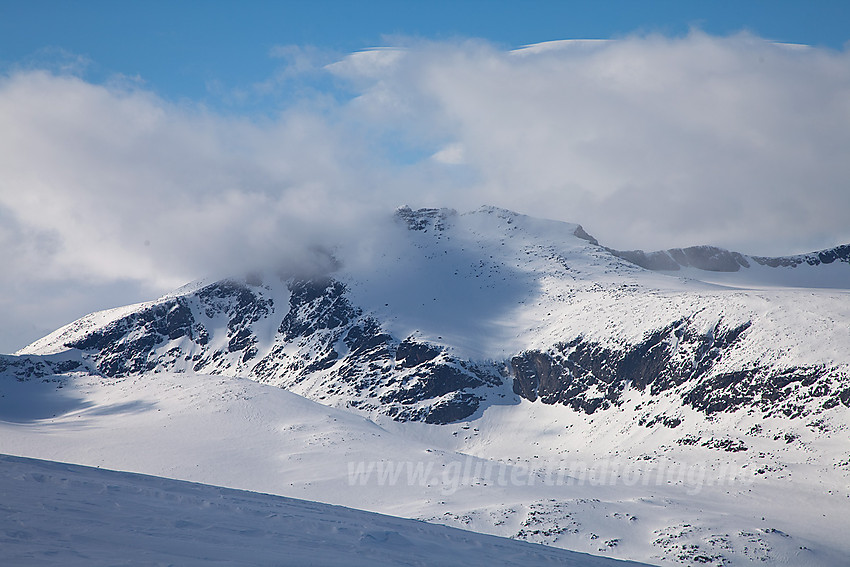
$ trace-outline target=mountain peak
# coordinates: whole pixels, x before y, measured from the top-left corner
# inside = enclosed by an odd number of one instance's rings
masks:
[[[640,267],[601,245],[579,225],[535,218],[491,206],[460,214],[452,209],[400,209],[384,236],[370,241],[360,257],[342,247],[338,268],[320,275],[243,277],[197,283],[154,301],[86,316],[11,356],[0,356],[0,375],[8,377],[0,404],[12,418],[22,404],[7,392],[79,381],[86,394],[94,387],[108,393],[87,415],[122,418],[120,411],[137,411],[119,397],[128,388],[154,388],[182,404],[177,412],[143,399],[148,417],[171,419],[186,407],[207,408],[211,399],[217,416],[248,417],[255,430],[289,443],[294,461],[284,469],[311,476],[304,487],[312,485],[318,469],[301,462],[305,447],[325,447],[327,438],[304,429],[303,412],[290,416],[278,401],[322,403],[321,427],[340,427],[339,448],[352,463],[352,446],[385,447],[376,436],[407,430],[403,460],[443,458],[446,448],[521,467],[581,450],[594,461],[620,455],[605,489],[591,480],[587,495],[602,496],[634,465],[663,470],[680,458],[699,464],[698,485],[730,499],[751,491],[729,492],[725,461],[735,458],[749,476],[764,475],[772,483],[792,476],[783,463],[792,452],[811,469],[811,488],[823,492],[825,475],[833,486],[845,486],[848,459],[839,439],[850,419],[850,309],[846,291],[784,288],[769,290],[708,284],[702,274],[736,277],[762,271],[822,274],[847,268],[839,249],[832,261],[773,268],[754,259],[715,247],[673,249],[644,255],[678,262],[676,273],[657,273]],[[626,541],[651,534],[654,558],[688,552],[695,563],[710,555],[718,566],[731,551],[730,537],[737,537],[746,563],[758,528],[771,546],[802,543],[750,519],[734,530],[710,524],[702,510],[709,497],[699,500],[695,523],[651,525],[649,504],[628,516],[590,500],[563,501],[561,484],[548,500],[526,498],[538,488],[529,481],[508,505],[501,486],[476,481],[471,490],[495,491],[499,506],[470,511],[461,499],[422,518],[484,522],[507,531],[505,519],[517,516],[515,537],[562,543],[578,526],[583,503],[603,511],[606,521],[588,521],[585,543],[600,539],[596,526],[615,530],[600,552],[627,549]],[[101,430],[79,426],[80,409],[90,402],[69,395],[61,405],[39,404],[37,418],[50,428],[62,422],[101,438]],[[253,454],[274,455],[275,484],[282,469],[277,446],[263,440]],[[657,478],[649,490],[679,490],[684,476]],[[413,439],[443,439],[437,450],[407,452]],[[739,272],[704,271],[695,266],[721,267],[737,262]],[[163,436],[158,420],[147,436],[157,447]],[[631,492],[616,505],[637,505],[645,499]],[[552,477],[539,468],[530,476],[542,486]],[[393,501],[384,483],[371,495]],[[204,437],[213,422],[205,418],[195,437]],[[650,508],[666,510],[672,500],[664,497]],[[275,408],[266,418],[257,418],[256,407]],[[573,469],[559,468],[559,476],[573,482]],[[645,496],[648,484],[624,482]],[[363,430],[363,416],[379,423]],[[340,493],[356,494],[349,482]],[[264,385],[282,388],[261,393]]]
[[[398,208],[395,213],[396,218],[405,223],[410,230],[422,231],[431,228],[438,230],[443,230],[446,226],[450,219],[457,216],[457,211],[449,208],[422,208],[414,210],[410,207],[406,205]]]
[[[678,401],[708,414],[755,404],[768,413],[809,404],[798,401],[818,379],[826,395],[815,398],[811,412],[839,402],[849,362],[833,355],[845,346],[840,331],[844,298],[824,296],[819,304],[795,300],[793,293],[770,297],[744,293],[732,300],[716,286],[643,270],[622,258],[625,254],[603,248],[579,225],[535,218],[491,206],[460,214],[453,209],[402,207],[395,214],[406,235],[372,251],[374,259],[352,268],[343,264],[321,277],[234,279],[190,287],[155,302],[88,317],[24,350],[28,354],[54,353],[70,348],[83,352],[105,376],[122,375],[161,369],[236,375],[278,385],[326,403],[402,419],[439,423],[466,418],[494,398],[509,393],[591,414],[616,406],[630,390],[676,393]],[[656,253],[657,257],[705,269],[752,263],[743,256],[714,247],[693,247]],[[807,383],[792,396],[758,397],[775,375]],[[782,305],[782,316],[763,316],[768,305]],[[813,320],[815,310],[823,315],[816,329],[800,322]]]

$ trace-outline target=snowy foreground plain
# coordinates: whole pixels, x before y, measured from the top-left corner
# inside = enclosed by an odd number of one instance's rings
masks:
[[[608,567],[639,565],[414,521],[312,502],[161,478],[53,462],[0,455],[0,488],[3,516],[0,537],[0,560],[7,566],[186,565],[376,566],[465,565],[499,564],[509,566],[550,565]]]
[[[29,554],[65,549],[60,564],[99,564],[72,554],[89,554],[107,564],[156,562],[142,552],[158,552],[162,564],[184,565],[194,540],[219,543],[224,564],[234,548],[258,553],[256,564],[303,564],[280,531],[308,545],[335,516],[342,519],[327,548],[376,544],[347,554],[347,564],[393,562],[397,544],[411,562],[452,531],[317,504],[332,504],[601,556],[600,561],[624,559],[658,565],[783,565],[844,566],[850,560],[850,262],[790,258],[792,266],[770,268],[747,256],[750,266],[727,274],[691,269],[662,274],[637,267],[592,241],[577,225],[538,220],[488,207],[469,214],[405,210],[391,237],[374,242],[333,275],[339,285],[304,286],[282,279],[191,285],[159,300],[85,316],[11,356],[0,356],[0,453],[163,477],[143,478],[46,463],[1,459],[0,565],[19,565]],[[475,557],[465,564],[501,564],[526,552],[553,560],[587,559],[505,542],[464,534],[471,547],[448,545],[422,564],[446,564],[447,558]],[[541,378],[530,397],[515,391],[519,355],[533,351],[572,369],[553,378],[548,386],[580,385],[565,401],[583,400],[588,411],[544,398]],[[613,360],[645,361],[659,351],[671,378],[651,369],[618,382],[602,381]],[[236,511],[293,507],[307,514],[287,527]],[[115,555],[117,547],[153,531],[167,539]],[[167,478],[256,493],[173,484]],[[315,555],[317,564],[334,564],[336,555]],[[653,349],[634,350],[654,335]],[[578,357],[575,344],[594,356]],[[262,494],[300,499],[298,504]],[[428,390],[443,379],[446,390]],[[225,501],[221,508],[199,503]]]
[[[776,565],[843,565],[847,556],[846,530],[849,502],[842,490],[792,484],[789,476],[807,473],[804,466],[795,467],[785,480],[756,484],[744,477],[719,486],[700,486],[699,467],[688,471],[657,475],[649,468],[636,483],[546,478],[541,473],[529,482],[528,447],[539,449],[530,438],[550,416],[533,410],[558,410],[525,404],[502,416],[484,416],[477,425],[424,426],[412,435],[400,424],[379,425],[347,412],[326,407],[283,390],[244,379],[202,375],[161,373],[107,382],[85,374],[58,382],[4,382],[0,444],[2,452],[113,468],[297,498],[352,506],[502,535],[532,534],[527,539],[599,555],[640,557],[651,564],[672,564],[679,551],[709,535],[735,551],[740,566],[768,557]],[[246,545],[258,554],[281,549],[274,537],[250,538],[250,534],[288,528],[261,527],[265,515],[249,520],[197,503],[219,499],[220,489],[170,484],[166,480],[119,475],[101,478],[108,473],[5,458],[0,464],[3,474],[2,564],[24,564],[27,554],[64,549],[63,565],[77,553],[109,562],[154,557],[143,554],[146,531],[170,532],[163,545],[147,550],[180,565],[199,536],[208,539],[221,528],[223,557]],[[459,468],[488,462],[454,450],[452,446],[486,446],[501,453],[512,447],[517,464],[464,478]],[[410,481],[406,469],[397,480],[351,476],[357,465],[372,463],[431,464],[429,477]],[[369,533],[395,532],[423,546],[410,551],[427,553],[427,537],[400,522],[397,527],[359,527],[332,545],[348,545]],[[283,505],[268,496],[234,494],[257,508]],[[392,561],[393,543],[376,550],[375,560]],[[578,455],[568,462],[599,463],[589,455]],[[299,520],[290,526],[298,538],[307,525]],[[332,509],[301,503],[313,514]],[[486,438],[477,437],[474,429],[492,426]],[[356,512],[335,508],[329,518]],[[114,554],[125,540],[132,551]],[[316,564],[334,564],[336,555],[329,556]],[[531,547],[541,558],[558,558]],[[353,565],[369,556],[349,556]],[[81,487],[64,479],[79,476]],[[423,564],[442,564],[439,556]],[[141,534],[129,527],[138,520]],[[55,499],[67,498],[64,507]]]

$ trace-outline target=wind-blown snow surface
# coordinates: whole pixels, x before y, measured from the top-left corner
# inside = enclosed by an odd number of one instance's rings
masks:
[[[463,216],[447,210],[400,211],[391,238],[337,251],[346,262],[330,279],[304,280],[269,277],[195,285],[157,301],[96,314],[73,323],[0,362],[0,452],[107,467],[345,505],[610,556],[663,564],[748,565],[755,561],[789,565],[841,565],[848,553],[850,448],[850,359],[849,265],[844,261],[827,267],[838,289],[721,285],[644,270],[598,245],[576,225],[534,219],[487,207]],[[815,274],[827,266],[806,264],[771,272],[773,285],[785,269]]]
[[[820,465],[807,463],[817,445],[796,452],[791,444],[786,454],[759,460],[705,448],[693,456],[671,446],[648,460],[630,458],[609,423],[586,423],[586,418],[571,419],[556,407],[525,403],[491,412],[471,423],[445,426],[386,423],[385,428],[347,412],[328,408],[285,391],[245,379],[185,374],[158,373],[112,381],[80,373],[33,381],[4,380],[0,445],[5,453],[88,464],[369,509],[620,558],[640,558],[654,564],[691,563],[694,556],[719,565],[721,558],[742,566],[762,557],[776,564],[840,565],[846,548],[847,488]],[[601,431],[586,447],[562,438],[583,424]],[[767,480],[745,469],[757,466],[777,467],[783,473]],[[560,465],[552,476],[544,461]],[[367,480],[362,473],[372,465],[373,474]],[[391,466],[399,467],[393,483]]]
[[[0,455],[0,488],[3,510],[0,557],[4,565],[37,565],[86,566],[131,564],[323,566],[400,566],[496,564],[510,566],[547,565],[613,567],[639,565],[413,521],[311,502],[148,476]]]

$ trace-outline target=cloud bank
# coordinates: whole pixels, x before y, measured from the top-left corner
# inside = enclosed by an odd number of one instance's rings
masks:
[[[434,157],[449,164],[465,164],[476,180],[466,192],[470,202],[485,199],[533,214],[579,221],[609,244],[620,247],[659,247],[711,243],[765,254],[798,251],[845,241],[850,236],[845,220],[850,209],[850,162],[844,158],[850,146],[850,60],[847,54],[800,46],[778,45],[745,34],[725,39],[694,33],[683,39],[648,37],[606,42],[554,42],[508,53],[484,44],[418,46],[383,58],[380,52],[355,55],[337,65],[340,74],[362,82],[361,111],[446,143]]]
[[[508,52],[483,42],[411,42],[400,47],[355,53],[318,68],[302,57],[251,91],[273,98],[275,89],[296,89],[299,75],[326,87],[302,89],[311,96],[289,103],[272,116],[232,116],[186,101],[172,103],[136,83],[91,84],[79,76],[30,68],[0,78],[0,316],[0,351],[13,349],[89,310],[149,298],[194,278],[234,271],[255,263],[309,264],[313,250],[373,234],[381,218],[399,205],[471,208],[488,203],[529,214],[580,223],[605,244],[620,248],[654,248],[710,243],[758,255],[800,252],[850,242],[850,151],[850,53],[777,44],[747,35],[719,38],[695,32],[684,38],[637,37],[605,42],[554,42]]]

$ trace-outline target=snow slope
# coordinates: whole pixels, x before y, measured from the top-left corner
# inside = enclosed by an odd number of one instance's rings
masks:
[[[732,453],[716,448],[676,444],[672,429],[662,440],[636,424],[609,422],[603,414],[590,417],[527,401],[490,408],[477,420],[450,425],[386,422],[380,425],[348,412],[324,406],[277,388],[238,378],[162,372],[114,380],[76,371],[21,381],[7,372],[0,381],[0,452],[156,475],[360,508],[611,557],[663,564],[746,565],[763,558],[776,565],[838,565],[848,550],[844,535],[848,521],[847,462],[838,470],[822,463],[823,442],[846,447],[847,425],[830,422],[832,441],[808,435],[790,444],[771,440],[774,432],[792,432],[782,422],[746,439],[752,450]],[[780,446],[786,452],[758,459],[754,451]],[[628,426],[643,431],[643,442],[621,432]],[[756,465],[777,468],[775,473],[753,474]]]
[[[494,563],[507,566],[558,565],[581,567],[639,565],[413,521],[300,500],[68,464],[0,455],[0,489],[3,511],[0,527],[0,560],[4,565],[75,566],[162,564],[203,565],[357,566],[468,565]]]
[[[696,246],[682,249],[678,248],[647,253],[640,250],[626,251],[608,250],[613,254],[628,260],[642,267],[671,275],[676,275],[713,283],[751,288],[798,287],[847,289],[850,285],[850,245],[843,245],[806,254],[778,257],[766,257],[747,255],[711,246]]]
[[[846,286],[837,289],[795,288],[745,289],[744,282],[723,286],[643,269],[600,246],[577,225],[537,219],[487,207],[463,215],[446,209],[399,210],[394,223],[375,241],[347,243],[337,251],[343,267],[325,277],[284,279],[267,274],[250,282],[226,281],[188,288],[155,302],[86,316],[22,350],[19,354],[52,354],[75,346],[107,377],[153,370],[187,371],[242,376],[280,386],[334,407],[355,407],[365,415],[387,414],[397,419],[444,423],[466,418],[502,397],[493,387],[514,379],[517,393],[528,399],[563,404],[590,413],[615,407],[630,389],[675,390],[684,403],[708,414],[757,405],[762,412],[793,414],[819,412],[850,401],[850,301],[850,264],[842,261],[774,268],[815,277],[826,274],[836,286],[844,269]]]
[[[344,262],[333,274],[308,278],[272,274],[193,285],[153,302],[89,315],[0,361],[0,452],[106,467],[320,501],[420,519],[581,551],[660,564],[749,565],[756,561],[779,565],[840,565],[850,549],[844,535],[850,527],[850,284],[845,284],[846,262],[799,263],[775,268],[805,275],[800,281],[830,281],[831,288],[781,286],[783,275],[757,285],[740,279],[743,269],[715,283],[643,269],[601,246],[578,225],[537,219],[487,207],[463,215],[446,209],[401,210],[380,238],[347,243],[334,252]]]

